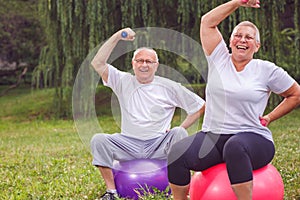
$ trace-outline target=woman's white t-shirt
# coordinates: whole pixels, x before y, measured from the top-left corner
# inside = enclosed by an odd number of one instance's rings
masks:
[[[206,109],[202,129],[204,131],[209,131],[220,134],[235,134],[241,132],[254,132],[259,134],[272,141],[273,141],[271,131],[260,124],[259,116],[263,116],[271,91],[278,94],[285,91],[291,87],[295,80],[291,77],[281,68],[270,62],[257,59],[253,59],[245,66],[244,70],[237,72],[232,62],[230,53],[224,41],[222,40],[215,49],[211,55],[207,57],[209,68],[207,85],[206,90]]]

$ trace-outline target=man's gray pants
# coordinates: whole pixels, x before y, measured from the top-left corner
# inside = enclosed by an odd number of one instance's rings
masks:
[[[122,161],[127,160],[146,158],[147,159],[167,159],[167,155],[169,150],[172,145],[183,138],[189,136],[185,128],[179,127],[173,127],[170,131],[166,133],[162,133],[160,137],[148,140],[142,140],[125,136],[119,133],[111,134],[103,134],[99,133],[94,135],[91,141],[91,148],[93,156],[92,165],[112,168],[114,160]]]

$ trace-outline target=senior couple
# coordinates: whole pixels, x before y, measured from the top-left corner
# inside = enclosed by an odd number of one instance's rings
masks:
[[[107,63],[112,51],[120,40],[131,41],[135,40],[135,32],[129,28],[122,29],[111,36],[100,48],[91,63],[94,68],[103,80],[103,84],[111,88],[118,98],[122,115],[121,132],[113,134],[98,133],[91,139],[91,146],[93,157],[93,165],[98,167],[106,185],[106,191],[99,199],[108,200],[117,199],[118,195],[114,181],[112,170],[114,160],[129,160],[141,158],[168,160],[168,177],[172,195],[174,200],[187,200],[188,191],[191,175],[190,171],[201,171],[220,163],[226,163],[227,171],[232,188],[238,200],[252,200],[253,176],[252,171],[270,163],[275,153],[274,144],[271,131],[267,127],[271,122],[287,114],[300,104],[300,88],[297,82],[281,68],[270,62],[252,58],[261,46],[259,32],[255,25],[248,21],[241,22],[234,28],[229,41],[230,53],[222,36],[217,27],[223,20],[240,7],[259,8],[259,0],[232,0],[211,10],[201,18],[200,33],[201,44],[207,60],[209,69],[207,81],[205,101],[197,95],[180,84],[168,79],[154,75],[159,65],[158,55],[155,50],[147,47],[141,47],[134,52],[131,63],[134,75],[122,71]],[[284,98],[282,102],[268,114],[264,114],[270,92],[278,94]],[[186,117],[178,127],[170,127],[176,107],[183,109],[187,113]],[[204,118],[201,130],[195,134],[188,136],[186,129],[192,125],[204,112]],[[205,155],[199,156],[205,147]],[[221,79],[216,82],[215,76]]]

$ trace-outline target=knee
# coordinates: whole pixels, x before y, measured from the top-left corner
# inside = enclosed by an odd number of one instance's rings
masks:
[[[190,170],[185,164],[187,163],[185,162],[186,156],[184,155],[185,149],[182,147],[185,146],[181,144],[181,141],[180,141],[172,146],[167,158],[168,164],[167,170],[168,172],[168,178],[170,183],[183,186],[188,184],[190,179]]]
[[[188,136],[188,133],[186,129],[180,126],[172,128],[172,133],[173,131],[174,137],[178,140],[180,140]]]
[[[101,145],[103,142],[104,144],[106,139],[104,134],[96,134],[92,137],[91,141],[91,143],[90,141],[92,147],[100,145]]]

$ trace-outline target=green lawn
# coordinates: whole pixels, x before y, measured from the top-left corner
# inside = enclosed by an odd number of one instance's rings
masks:
[[[78,134],[75,126],[73,120],[55,120],[52,118],[51,107],[53,90],[32,91],[29,89],[21,88],[9,92],[7,96],[0,97],[0,103],[1,107],[0,116],[0,199],[79,199],[97,199],[104,191],[104,183],[100,178],[98,170],[91,165],[92,157],[88,148],[81,140]],[[273,132],[277,151],[274,159],[272,163],[278,170],[281,174],[285,185],[285,200],[300,200],[300,142],[299,138],[300,132],[300,109],[297,109],[285,117],[271,124],[270,128]],[[104,131],[111,132],[117,131],[118,127],[114,123],[113,117],[108,116],[100,116],[99,121]],[[150,196],[146,199],[162,199],[159,195],[155,197]]]

